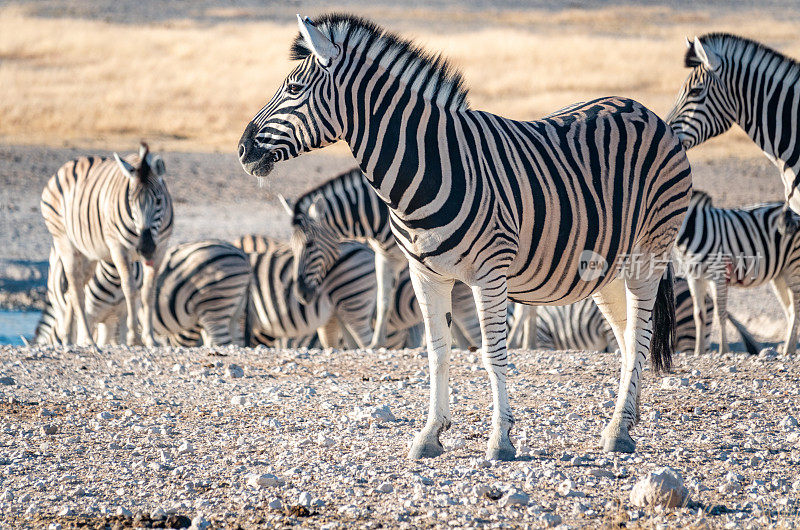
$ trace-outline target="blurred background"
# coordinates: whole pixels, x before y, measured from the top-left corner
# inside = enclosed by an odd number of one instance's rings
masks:
[[[291,197],[353,165],[347,146],[338,145],[280,165],[267,187],[261,190],[240,168],[234,152],[244,126],[273,93],[290,68],[288,48],[296,32],[295,13],[312,16],[332,10],[352,12],[371,19],[451,59],[464,72],[472,106],[517,119],[535,119],[574,102],[612,94],[635,98],[665,116],[688,72],[683,66],[684,37],[723,30],[754,38],[791,56],[800,57],[800,4],[796,0],[631,2],[597,0],[557,2],[511,0],[413,1],[366,0],[346,2],[264,1],[39,0],[0,2],[0,291],[8,292],[13,282],[42,281],[30,265],[46,261],[50,243],[38,206],[42,187],[59,166],[77,155],[135,151],[140,139],[146,139],[154,150],[164,153],[170,188],[177,204],[174,242],[211,237],[233,238],[248,232],[286,235],[289,226],[274,197],[279,192]],[[739,129],[690,151],[696,186],[710,191],[718,204],[731,206],[782,198],[777,171]],[[765,291],[765,322],[753,321],[762,328],[782,319],[772,296]]]

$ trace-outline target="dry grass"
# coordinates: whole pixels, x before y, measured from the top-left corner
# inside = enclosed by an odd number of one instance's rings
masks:
[[[289,70],[288,45],[295,32],[294,26],[267,22],[203,24],[187,20],[147,25],[120,25],[98,20],[35,18],[18,7],[0,8],[0,141],[15,143],[126,146],[145,136],[163,147],[196,150],[232,150],[245,124],[271,94]],[[520,119],[533,119],[574,102],[604,95],[626,95],[640,100],[658,113],[666,113],[686,73],[682,66],[683,36],[723,29],[758,38],[796,57],[800,55],[800,42],[796,37],[796,23],[748,12],[714,18],[699,11],[689,15],[664,8],[610,8],[590,11],[459,13],[435,14],[424,9],[380,13],[375,17],[451,58],[465,72],[473,106]],[[700,148],[698,156],[760,156],[758,150],[739,132]]]

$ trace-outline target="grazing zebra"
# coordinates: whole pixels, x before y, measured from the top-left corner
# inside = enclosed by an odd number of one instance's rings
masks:
[[[798,312],[800,301],[800,232],[784,233],[779,229],[783,218],[783,203],[772,203],[734,209],[714,208],[710,195],[695,189],[689,207],[675,245],[674,254],[686,274],[694,303],[694,322],[697,330],[703,329],[705,312],[705,292],[709,289],[714,305],[714,315],[718,324],[725,322],[727,317],[727,287],[755,287],[770,281],[784,309],[789,324],[783,351],[791,354],[796,350]],[[728,352],[725,325],[719,325],[719,352]],[[702,334],[698,334],[695,350],[697,354],[706,352]]]
[[[795,212],[800,214],[800,192],[796,189],[800,181],[800,143],[797,132],[800,128],[800,64],[795,60],[752,40],[724,33],[711,33],[686,42],[685,66],[693,70],[681,88],[675,105],[666,120],[678,135],[684,147],[688,149],[726,131],[735,123],[741,127],[779,169],[784,186],[786,204]],[[795,217],[790,215],[787,207],[782,224],[791,230],[795,228]]]
[[[354,339],[357,347],[364,348],[370,343],[364,334],[371,331],[372,316],[365,309],[374,308],[375,300],[368,302],[367,297],[376,293],[377,288],[374,263],[364,263],[364,256],[373,257],[367,248],[359,244],[342,244],[336,259],[323,276],[316,295],[303,307],[306,302],[298,297],[294,288],[294,275],[295,259],[290,246],[265,236],[249,235],[234,241],[234,245],[246,251],[250,251],[256,282],[251,290],[251,302],[248,308],[250,342],[271,345],[281,344],[279,339],[310,335],[316,330],[324,347],[339,346],[342,330]],[[394,349],[405,346],[409,330],[422,322],[422,314],[418,306],[407,270],[401,273],[389,315],[387,348]],[[473,306],[461,303],[466,310],[453,315],[463,336],[474,336],[475,329],[479,327]],[[282,297],[276,300],[277,292]]]
[[[341,174],[304,194],[293,205],[281,195],[280,200],[291,220],[293,228],[292,243],[296,266],[295,285],[298,297],[302,300],[313,298],[323,279],[323,274],[337,258],[341,243],[354,240],[366,244],[375,252],[375,269],[377,278],[378,294],[375,328],[370,347],[385,346],[387,329],[404,329],[407,322],[421,322],[421,313],[414,309],[393,326],[389,326],[390,312],[393,298],[398,302],[404,300],[407,307],[417,307],[416,298],[410,288],[403,296],[395,297],[397,287],[403,276],[408,282],[408,261],[400,250],[391,231],[388,206],[380,200],[359,169],[354,169]],[[470,289],[459,281],[454,288],[454,316],[459,334],[465,339],[463,346],[477,346],[480,342],[480,329]]]
[[[573,106],[539,121],[519,122],[469,108],[461,76],[441,58],[424,53],[415,45],[366,20],[346,15],[326,15],[314,21],[298,18],[300,33],[292,47],[292,57],[300,61],[274,95],[245,128],[239,144],[239,159],[247,173],[266,178],[276,163],[341,140],[347,142],[369,183],[389,207],[392,232],[409,260],[412,281],[424,316],[431,377],[429,419],[411,446],[409,458],[433,457],[443,453],[439,435],[450,426],[449,379],[451,292],[455,279],[472,287],[481,323],[483,360],[491,381],[494,407],[487,459],[513,459],[516,453],[509,436],[513,420],[506,387],[507,357],[507,300],[535,305],[568,304],[593,295],[622,345],[623,363],[617,403],[612,420],[602,433],[601,444],[605,450],[634,451],[635,444],[628,432],[637,417],[640,373],[648,351],[655,369],[669,368],[674,338],[674,312],[668,256],[689,201],[691,174],[686,155],[671,128],[638,102],[622,98],[604,98]]]
[[[127,341],[129,345],[137,342],[138,324],[134,301],[135,288],[131,276],[131,260],[144,260],[142,296],[144,311],[142,337],[146,346],[153,346],[152,320],[155,272],[161,263],[173,225],[172,201],[163,178],[165,168],[160,156],[149,153],[148,146],[142,142],[138,157],[120,158],[115,152],[114,159],[84,157],[65,163],[49,181],[42,194],[41,207],[45,223],[53,238],[55,250],[63,266],[70,301],[60,335],[68,338],[74,315],[77,319],[77,343],[94,345],[84,308],[84,287],[92,270],[90,262],[111,261],[119,272],[127,310]]]
[[[155,285],[156,304],[153,319],[153,331],[159,342],[177,346],[195,346],[201,343],[215,346],[241,342],[239,319],[243,310],[251,274],[249,261],[243,252],[229,243],[217,240],[207,240],[177,245],[168,251],[158,273]],[[119,335],[118,328],[123,299],[119,274],[111,262],[103,261],[97,263],[94,274],[85,287],[86,311],[88,318],[97,325],[97,344],[115,343]],[[50,290],[50,278],[63,278],[63,269],[59,259],[54,264],[51,254],[51,266],[48,281],[48,306],[45,311],[57,321],[64,312],[66,301],[64,296],[56,296],[59,285],[66,283],[63,279]],[[42,342],[54,343],[60,340],[54,330],[46,332],[49,318],[42,318]],[[140,287],[143,275],[141,267],[135,262],[132,266],[134,284]]]
[[[259,236],[247,236],[235,242],[235,246],[265,248],[262,252],[250,253],[249,258],[254,281],[249,289],[245,328],[245,345],[255,342],[271,345],[280,337],[292,338],[307,336],[317,331],[324,347],[338,345],[338,319],[355,339],[360,348],[366,348],[372,336],[371,320],[375,305],[374,256],[367,248],[359,244],[345,244],[339,258],[325,274],[318,296],[304,303],[295,294],[293,275],[295,264],[291,247],[287,244]]]
[[[383,346],[386,340],[389,309],[401,271],[407,267],[407,261],[397,245],[389,224],[389,210],[372,189],[359,169],[355,169],[343,173],[306,193],[292,205],[281,195],[280,200],[292,220],[293,231],[292,246],[298,264],[309,274],[295,277],[295,286],[301,299],[313,298],[321,280],[321,272],[333,263],[341,243],[348,241],[357,241],[368,245],[375,254],[375,266],[378,287],[376,320],[374,333],[369,345],[372,349]]]
[[[538,345],[544,349],[565,350],[610,351],[618,350],[618,345],[613,333],[595,303],[589,298],[566,306],[549,306],[541,308],[537,330]],[[689,352],[695,349],[696,332],[693,314],[693,303],[688,282],[685,278],[675,276],[674,286],[676,325],[676,351]],[[758,343],[739,321],[728,315],[728,320],[738,329],[748,353],[755,354],[759,351]],[[704,339],[707,344],[711,334],[713,311],[713,303],[710,297],[706,295],[704,327]]]

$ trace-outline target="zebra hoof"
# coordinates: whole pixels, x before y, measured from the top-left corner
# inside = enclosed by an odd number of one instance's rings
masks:
[[[493,447],[487,448],[486,456],[486,460],[493,461],[491,460],[500,461],[512,461],[516,459],[516,451],[514,447],[510,444],[505,447]]]
[[[412,460],[417,460],[425,458],[434,458],[440,456],[444,451],[443,447],[438,440],[434,441],[427,440],[421,443],[414,442],[408,454],[408,458]]]
[[[622,435],[615,438],[601,438],[601,447],[606,452],[633,453],[635,452],[636,443],[628,434]]]

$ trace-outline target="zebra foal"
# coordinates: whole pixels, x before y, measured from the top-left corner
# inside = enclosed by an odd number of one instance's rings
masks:
[[[490,377],[494,406],[487,458],[512,460],[516,453],[509,436],[514,421],[507,394],[507,300],[533,305],[568,304],[593,295],[620,342],[623,357],[619,393],[614,415],[600,437],[604,450],[633,452],[635,444],[628,432],[635,422],[642,366],[649,353],[655,368],[669,367],[673,345],[674,310],[667,259],[688,204],[691,176],[685,152],[670,127],[642,105],[626,98],[603,98],[580,104],[537,121],[521,122],[470,109],[461,76],[440,58],[366,20],[346,15],[327,15],[314,20],[298,18],[300,32],[292,47],[292,58],[299,61],[272,98],[248,124],[239,142],[239,159],[246,172],[266,178],[276,163],[341,140],[347,142],[371,186],[389,207],[391,228],[410,265],[411,276],[425,322],[431,381],[428,421],[411,446],[409,458],[434,457],[444,452],[438,436],[450,426],[449,387],[451,292],[456,279],[472,288],[481,323],[483,360]],[[646,265],[634,268],[634,257]]]
[[[138,323],[134,300],[136,289],[132,281],[131,262],[137,260],[145,262],[141,295],[144,314],[141,335],[146,346],[153,346],[152,316],[154,305],[154,280],[173,227],[172,201],[164,179],[165,167],[161,157],[150,153],[146,144],[142,143],[137,157],[120,158],[115,152],[114,158],[84,157],[66,163],[50,179],[42,194],[41,209],[48,230],[53,237],[53,246],[62,264],[67,283],[69,301],[62,324],[61,336],[69,338],[74,316],[77,321],[77,343],[94,345],[84,306],[84,287],[92,271],[91,262],[110,261],[119,273],[127,310],[127,344],[138,343]]]
[[[686,275],[694,302],[694,318],[696,331],[704,328],[705,306],[705,293],[709,290],[714,306],[714,316],[719,326],[719,352],[728,351],[725,323],[727,319],[727,293],[729,287],[751,288],[770,282],[786,314],[788,327],[783,352],[792,353],[796,350],[798,309],[800,302],[800,232],[785,233],[780,229],[784,216],[784,203],[773,203],[733,209],[715,208],[709,194],[694,189],[688,211],[675,244],[674,253]],[[695,349],[695,354],[706,353],[705,334],[698,333]]]

